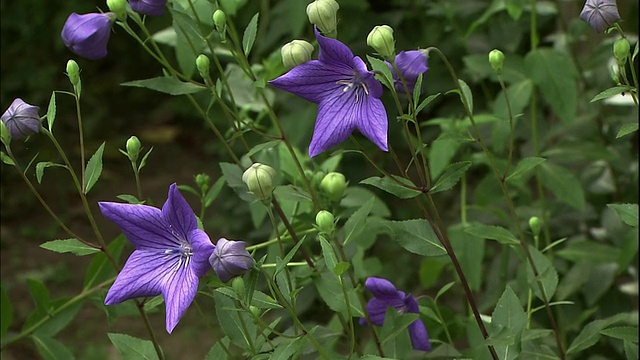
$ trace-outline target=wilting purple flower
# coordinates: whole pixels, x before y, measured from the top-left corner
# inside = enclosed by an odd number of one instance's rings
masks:
[[[616,0],[587,0],[580,14],[580,18],[590,24],[597,32],[601,33],[610,27],[615,23],[621,19],[617,7]]]
[[[194,298],[198,289],[199,277],[203,276],[209,268],[208,259],[215,248],[205,232],[197,228],[196,217],[174,182],[170,187],[167,200],[161,209],[145,205],[104,202],[98,203],[103,215],[116,224],[135,248],[108,292],[105,301],[106,306],[116,304],[132,298],[162,295],[166,305],[166,331],[171,333]]]
[[[254,260],[246,250],[244,241],[230,241],[224,238],[220,238],[217,243],[214,251],[209,258],[209,263],[219,277],[223,282],[227,282],[232,278],[243,274],[253,267]]]
[[[394,285],[386,279],[374,277],[368,277],[365,283],[366,288],[374,294],[374,298],[369,301],[366,306],[366,310],[372,323],[378,326],[383,326],[387,307],[392,307],[401,313],[414,313],[419,314],[419,307],[416,301],[411,294],[405,295],[405,293],[396,289]],[[431,347],[426,328],[422,320],[418,319],[408,326],[408,329],[413,348],[417,350],[430,351]],[[361,319],[360,324],[366,324],[366,319]]]
[[[420,74],[425,74],[428,70],[428,60],[426,54],[421,51],[415,50],[410,51],[403,51],[396,55],[395,59],[395,63],[405,81],[410,93],[413,93],[416,82]],[[392,73],[396,91],[403,93],[405,93],[405,89],[400,78],[391,64],[387,63]]]
[[[25,102],[20,98],[16,98],[5,112],[2,114],[1,119],[4,123],[13,139],[20,139],[38,132],[40,127],[40,119],[38,114],[39,108],[38,106],[31,105]]]
[[[387,135],[388,123],[386,111],[380,98],[382,94],[382,86],[367,69],[366,65],[360,57],[354,55],[346,45],[337,40],[323,36],[315,29],[316,37],[320,48],[318,60],[312,60],[297,66],[278,78],[270,81],[272,85],[295,94],[307,100],[318,103],[318,113],[309,152],[311,157],[319,154],[343,141],[356,129],[381,149],[387,151]]]
[[[67,18],[62,31],[61,36],[65,45],[72,51],[78,55],[93,60],[103,58],[107,55],[107,46],[110,36],[112,20],[116,18],[114,13],[92,13],[80,15],[73,13]]]
[[[133,10],[138,13],[153,16],[159,16],[164,15],[165,7],[167,0],[129,0],[130,5]]]

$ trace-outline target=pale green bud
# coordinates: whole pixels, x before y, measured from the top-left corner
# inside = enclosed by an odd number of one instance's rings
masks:
[[[341,199],[346,189],[347,185],[346,180],[343,174],[336,172],[331,172],[324,176],[324,177],[320,183],[320,187],[326,194],[329,199],[333,201],[337,201]]]
[[[630,44],[626,38],[619,38],[614,42],[613,46],[613,50],[614,56],[621,67],[626,63],[626,60],[630,53]]]
[[[310,22],[318,27],[322,33],[323,33],[327,36],[335,35],[337,28],[337,12],[339,8],[339,4],[334,0],[316,0],[307,6],[306,11]]]
[[[245,291],[245,287],[244,280],[240,277],[235,277],[232,281],[232,287],[235,293],[238,297],[238,298],[243,299],[244,297]]]
[[[107,0],[106,2],[108,7],[110,11],[116,14],[118,18],[122,18],[126,13],[126,9],[127,1],[125,0]]]
[[[260,317],[261,310],[258,308],[252,305],[248,307],[250,308],[249,309],[254,316],[259,317]]]
[[[204,54],[200,54],[196,59],[196,66],[201,77],[205,80],[209,78],[210,61],[208,57]]]
[[[69,78],[70,82],[74,87],[78,85],[80,81],[80,74],[79,76],[80,69],[77,63],[72,59],[71,59],[67,61],[66,69],[67,75]]]
[[[212,19],[216,28],[216,29],[223,39],[225,37],[226,29],[226,16],[225,12],[219,9],[213,13]]]
[[[211,179],[210,176],[204,173],[200,173],[195,176],[195,181],[199,188],[201,189],[202,193],[205,193],[209,188]]]
[[[367,45],[371,47],[381,56],[386,59],[392,59],[395,54],[395,42],[393,34],[393,30],[390,26],[386,25],[382,25],[378,26],[375,26],[367,36]]]
[[[243,173],[242,180],[247,186],[252,194],[261,200],[265,200],[270,199],[274,188],[274,179],[276,172],[273,168],[267,165],[259,163],[255,163]]]
[[[498,72],[499,74],[502,70],[505,57],[505,55],[500,50],[496,49],[495,49],[490,52],[488,56],[489,60],[489,62],[494,71]]]
[[[539,236],[542,226],[542,222],[539,218],[534,216],[529,219],[529,226],[532,232],[536,237]]]
[[[331,212],[324,210],[320,210],[317,214],[315,219],[317,227],[321,232],[329,234],[333,233],[335,229],[335,218]]]
[[[314,49],[313,45],[303,40],[294,40],[282,46],[281,51],[282,61],[285,67],[289,69],[306,62],[310,60]]]
[[[136,162],[138,158],[140,151],[141,147],[141,143],[137,137],[136,136],[132,136],[127,140],[126,145],[127,155],[132,162]]]

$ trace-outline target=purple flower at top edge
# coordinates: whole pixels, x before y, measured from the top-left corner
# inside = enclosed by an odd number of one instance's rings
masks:
[[[94,60],[104,58],[107,54],[107,46],[110,36],[112,20],[116,18],[114,13],[92,13],[80,15],[73,12],[67,19],[62,30],[61,36],[64,43],[72,52],[85,58]]]
[[[105,305],[114,305],[133,298],[163,295],[166,307],[166,331],[171,333],[195,297],[200,279],[210,267],[207,260],[215,248],[205,232],[197,228],[196,217],[174,182],[170,187],[167,200],[161,209],[145,205],[104,202],[98,203],[103,215],[117,225],[135,248],[108,292],[105,301]]]
[[[168,0],[129,0],[130,5],[133,11],[137,12],[141,14],[152,16],[162,16],[165,11],[165,6]]]
[[[413,93],[416,82],[420,74],[425,74],[428,70],[428,59],[426,54],[421,51],[415,50],[403,51],[396,55],[395,59],[395,63],[405,81],[410,93]],[[395,70],[391,64],[387,62],[387,64],[390,69],[393,76],[394,86],[397,92],[401,93],[405,93],[405,88]]]
[[[587,0],[580,14],[580,18],[588,23],[598,32],[601,33],[605,31],[615,23],[620,20],[616,0]]]
[[[40,126],[40,119],[38,114],[39,108],[38,106],[31,105],[25,102],[20,98],[16,98],[5,112],[1,115],[1,120],[5,125],[12,139],[20,139],[32,134],[39,132]]]
[[[253,267],[254,260],[245,248],[246,244],[242,241],[230,241],[224,238],[220,238],[217,243],[215,249],[209,258],[209,262],[218,276],[223,282],[227,282],[232,278],[243,274]]]
[[[356,129],[384,151],[388,151],[387,140],[388,123],[386,111],[380,98],[382,94],[382,86],[360,57],[354,55],[350,49],[340,41],[322,36],[316,28],[315,32],[319,47],[318,59],[298,65],[285,74],[271,81],[270,84],[318,104],[318,113],[311,143],[309,149],[309,155],[313,157],[346,140]]]
[[[381,327],[384,323],[387,307],[392,307],[401,313],[414,313],[419,314],[419,307],[417,302],[411,294],[405,295],[405,293],[396,289],[394,285],[386,279],[374,277],[368,277],[365,282],[365,287],[374,294],[374,298],[369,301],[366,306],[366,310],[372,323]],[[426,328],[422,320],[418,319],[408,326],[408,329],[412,345],[415,350],[430,351],[431,347]],[[360,324],[366,324],[366,319],[361,319]]]

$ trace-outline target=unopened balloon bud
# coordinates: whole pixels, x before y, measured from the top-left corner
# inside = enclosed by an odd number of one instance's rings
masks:
[[[490,52],[488,56],[489,58],[489,62],[494,71],[498,72],[496,73],[501,73],[502,71],[505,57],[504,53],[497,49],[495,49]]]
[[[310,60],[314,49],[313,45],[303,40],[294,40],[282,46],[281,51],[282,61],[286,68],[290,69],[296,66],[306,62]]]
[[[318,230],[323,233],[330,234],[334,232],[335,228],[335,218],[331,212],[324,210],[320,210],[317,214],[315,219]]]
[[[324,191],[328,198],[333,201],[337,201],[341,199],[346,189],[347,185],[345,177],[343,174],[336,172],[331,172],[325,175],[320,184],[320,188]]]
[[[373,48],[378,54],[384,58],[389,60],[393,58],[395,54],[395,42],[393,34],[393,30],[390,26],[386,25],[381,25],[379,26],[375,26],[367,36],[367,45]]]
[[[247,186],[252,194],[261,200],[266,200],[270,199],[274,188],[274,179],[276,172],[273,168],[267,165],[259,163],[255,163],[243,173],[242,180]]]
[[[306,10],[310,23],[315,24],[325,36],[334,37],[337,31],[337,12],[339,9],[339,4],[334,0],[315,0],[307,6]]]

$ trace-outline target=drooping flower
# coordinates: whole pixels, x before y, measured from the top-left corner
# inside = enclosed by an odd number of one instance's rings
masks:
[[[107,13],[92,13],[80,15],[73,13],[68,17],[64,25],[61,35],[64,44],[73,52],[85,58],[94,60],[104,58],[107,54],[107,45],[110,37],[111,25],[116,16],[114,13],[109,12]]]
[[[38,114],[39,108],[38,106],[31,105],[25,102],[20,98],[16,98],[9,107],[2,115],[1,118],[10,134],[12,139],[20,139],[32,134],[39,132],[40,124],[40,119]]]
[[[145,205],[104,202],[98,203],[104,216],[115,223],[135,248],[108,292],[105,301],[105,305],[114,305],[133,298],[162,295],[166,305],[166,331],[171,333],[195,297],[200,279],[209,269],[208,259],[215,248],[205,232],[197,228],[196,217],[186,201],[173,183],[170,187],[167,200],[161,209]]]
[[[130,5],[133,10],[141,14],[152,16],[162,16],[165,11],[165,6],[168,0],[129,0]]]
[[[597,32],[602,33],[614,24],[621,19],[618,10],[616,0],[587,0],[580,14],[580,18],[590,24]]]
[[[313,135],[308,154],[313,157],[342,142],[356,129],[384,151],[388,151],[387,140],[388,123],[386,111],[380,98],[382,94],[382,86],[360,57],[354,56],[351,50],[342,42],[321,35],[316,28],[315,33],[320,48],[318,58],[296,66],[285,74],[271,81],[272,85],[295,94],[305,99],[318,104],[318,112]]]
[[[224,238],[220,238],[217,243],[214,251],[209,258],[209,263],[219,277],[223,282],[227,282],[232,278],[243,274],[253,267],[254,260],[245,248],[246,245],[244,241],[230,241]]]
[[[417,50],[412,50],[410,51],[403,51],[396,55],[395,59],[395,63],[405,81],[410,93],[413,93],[415,85],[420,74],[425,74],[428,70],[428,58],[424,52]],[[393,76],[395,90],[401,93],[406,93],[405,88],[400,78],[391,64],[387,63]]]
[[[389,281],[383,278],[369,277],[365,282],[366,288],[374,294],[374,298],[369,301],[366,306],[366,310],[372,323],[378,326],[383,326],[387,307],[392,307],[401,313],[414,313],[419,314],[419,307],[417,302],[411,294],[405,295],[405,293],[396,289],[396,287]],[[418,319],[408,326],[408,329],[412,345],[415,350],[430,351],[431,347],[426,328],[422,320]],[[366,320],[361,318],[360,323],[365,324]]]

